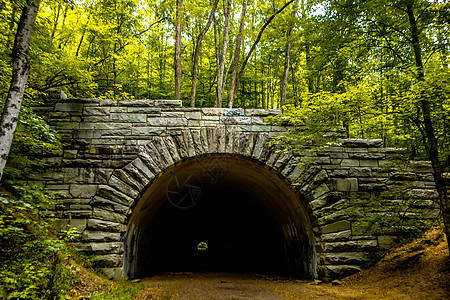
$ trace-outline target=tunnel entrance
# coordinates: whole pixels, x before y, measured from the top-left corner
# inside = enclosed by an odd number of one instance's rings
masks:
[[[168,169],[154,181],[137,204],[130,219],[126,239],[124,266],[125,275],[132,278],[155,274],[159,272],[198,271],[259,272],[310,278],[316,277],[316,258],[314,248],[314,239],[308,215],[304,206],[291,186],[274,171],[263,165],[242,157],[227,155],[209,155],[190,159]]]

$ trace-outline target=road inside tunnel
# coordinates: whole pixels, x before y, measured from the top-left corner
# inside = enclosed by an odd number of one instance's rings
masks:
[[[315,275],[315,263],[314,240],[308,215],[304,206],[291,186],[274,171],[258,163],[242,157],[221,155],[190,159],[170,168],[162,174],[152,183],[134,209],[129,224],[127,233],[124,266],[125,273],[129,278],[142,277],[162,272],[210,271],[243,272],[257,272],[311,278]]]

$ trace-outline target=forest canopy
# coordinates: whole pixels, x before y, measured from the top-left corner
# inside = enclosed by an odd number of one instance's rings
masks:
[[[432,120],[441,146],[448,145],[449,95],[449,72],[450,4],[447,0],[389,0],[273,1],[245,0],[241,1],[155,0],[43,0],[40,6],[30,45],[30,74],[25,92],[25,109],[55,90],[63,90],[70,98],[173,99],[177,96],[176,85],[179,77],[179,94],[184,106],[209,107],[226,107],[231,100],[236,108],[280,108],[286,104],[293,118],[311,117],[312,111],[321,119],[346,131],[347,136],[355,138],[382,138],[386,146],[407,146],[415,157],[424,155],[420,126],[415,126],[424,119],[419,116],[417,102],[424,97],[430,100]],[[0,1],[0,91],[3,102],[7,96],[11,73],[11,54],[17,25],[25,0]],[[179,61],[175,64],[177,31],[180,31]],[[417,36],[412,36],[412,16]],[[450,161],[445,150],[442,159]],[[416,51],[420,52],[420,66]]]

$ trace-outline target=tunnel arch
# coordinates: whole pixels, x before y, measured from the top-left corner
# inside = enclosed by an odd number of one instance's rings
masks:
[[[299,277],[314,278],[317,272],[314,238],[310,219],[306,207],[288,181],[273,169],[259,162],[239,155],[223,154],[210,154],[190,158],[172,166],[160,174],[145,191],[134,208],[128,224],[124,261],[124,275],[130,278],[139,277],[162,271],[184,271],[207,270],[267,272]],[[200,252],[195,248],[201,241],[209,244],[208,250]]]
[[[254,211],[259,213],[252,219],[268,232],[277,247],[271,247],[259,257],[282,257],[277,262],[275,258],[263,271],[274,272],[298,277],[317,278],[317,266],[319,262],[316,241],[320,240],[320,226],[317,222],[313,207],[321,204],[331,191],[327,183],[328,177],[325,171],[315,167],[305,168],[305,164],[298,164],[306,159],[291,152],[276,152],[269,146],[270,134],[266,132],[243,132],[227,126],[218,126],[213,128],[192,129],[171,131],[167,136],[154,136],[150,143],[139,147],[137,157],[126,165],[115,170],[109,178],[106,185],[100,185],[92,201],[92,205],[110,206],[115,213],[109,213],[104,220],[108,222],[113,221],[123,224],[126,228],[118,238],[124,246],[120,254],[98,256],[110,267],[104,272],[116,272],[112,277],[124,276],[132,278],[168,269],[144,264],[143,256],[158,257],[159,253],[151,252],[156,249],[169,249],[178,245],[171,245],[162,237],[151,248],[146,241],[158,235],[149,235],[157,226],[163,227],[168,224],[158,219],[175,219],[181,216],[163,214],[170,201],[164,201],[167,192],[164,186],[173,174],[187,172],[202,173],[192,165],[199,166],[218,161],[220,169],[229,164],[233,165],[225,178],[232,188],[227,188],[224,183],[215,189],[208,182],[203,184],[208,195],[226,195],[244,207],[247,214],[253,216]],[[249,272],[258,269],[258,262],[254,261],[252,269],[252,263],[247,265]],[[242,210],[231,211],[231,205],[226,208],[231,216]],[[259,241],[253,240],[264,249],[261,233]],[[98,211],[96,218],[103,219],[103,211]],[[259,195],[265,195],[265,201],[257,201]],[[240,214],[241,224],[248,224]],[[149,213],[142,213],[143,208],[148,210],[152,208]],[[254,248],[247,253],[258,253]],[[282,194],[273,193],[281,188]],[[210,256],[217,247],[212,247]],[[264,224],[273,224],[273,228]],[[142,249],[154,249],[146,252]],[[248,234],[254,235],[256,230]],[[151,221],[157,222],[150,226]],[[229,193],[234,190],[234,196]],[[202,204],[197,207],[201,210]],[[283,266],[277,269],[276,265]]]

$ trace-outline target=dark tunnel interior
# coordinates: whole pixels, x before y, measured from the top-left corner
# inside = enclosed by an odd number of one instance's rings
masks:
[[[312,277],[314,272],[314,246],[309,219],[303,206],[292,188],[272,170],[244,158],[232,156],[209,156],[189,160],[171,168],[153,182],[135,208],[128,227],[124,264],[125,274],[130,278],[147,276],[162,272],[212,271],[227,272],[254,272],[303,277]]]

